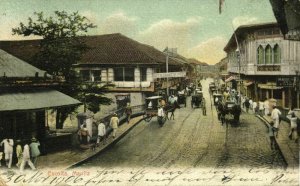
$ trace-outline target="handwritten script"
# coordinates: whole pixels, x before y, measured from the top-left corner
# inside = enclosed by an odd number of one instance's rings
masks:
[[[84,185],[88,186],[101,185],[290,185],[288,186],[299,185],[298,169],[288,170],[262,169],[261,168],[241,169],[194,169],[190,168],[180,169],[159,169],[141,168],[137,169],[107,168],[93,168],[89,169],[57,170],[47,170],[29,171],[22,174],[16,171],[0,171],[2,180],[8,185]]]

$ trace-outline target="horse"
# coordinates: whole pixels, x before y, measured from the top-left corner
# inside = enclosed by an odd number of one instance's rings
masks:
[[[165,106],[164,110],[165,110],[168,121],[169,119],[170,121],[173,115],[173,121],[174,119],[174,113],[177,108],[180,108],[180,106],[176,100],[173,104],[169,104]],[[170,119],[168,115],[169,114],[170,111],[171,113]]]

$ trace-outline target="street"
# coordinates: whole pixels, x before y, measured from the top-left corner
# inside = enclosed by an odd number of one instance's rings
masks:
[[[221,125],[217,118],[217,113],[215,107],[210,103],[212,101],[208,92],[208,85],[213,79],[207,79],[202,82],[204,96],[206,100],[207,116],[202,116],[202,110],[198,108],[195,109],[191,108],[190,99],[188,96],[187,106],[175,111],[175,120],[168,120],[161,129],[157,122],[157,118],[153,118],[149,123],[144,121],[139,124],[120,141],[109,149],[86,163],[81,167],[89,167],[93,166],[102,167],[157,167],[166,168],[189,167],[209,167],[218,168],[241,167],[278,168],[283,168],[285,163],[281,155],[278,151],[271,151],[266,127],[254,115],[242,113],[239,127],[234,127],[229,125],[226,133],[226,125]]]

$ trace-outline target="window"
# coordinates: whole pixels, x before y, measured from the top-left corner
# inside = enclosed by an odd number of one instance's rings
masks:
[[[115,68],[114,71],[114,81],[123,81],[123,68]]]
[[[274,57],[274,64],[280,64],[281,62],[281,56],[280,49],[278,44],[277,43],[274,47],[273,51]]]
[[[140,68],[140,80],[143,81],[147,81],[147,68]]]
[[[92,81],[101,81],[101,70],[93,70],[92,73],[92,78],[93,76]]]
[[[124,81],[134,81],[134,68],[127,68],[123,69],[125,70],[124,78],[125,77]]]
[[[265,50],[265,64],[272,64],[272,49],[270,45],[267,45],[266,49]]]
[[[81,70],[80,73],[83,81],[90,81],[90,71],[88,70]]]
[[[259,46],[257,50],[257,64],[263,64],[264,62],[264,50],[262,46]]]
[[[114,81],[134,81],[134,68],[115,68],[114,71]]]

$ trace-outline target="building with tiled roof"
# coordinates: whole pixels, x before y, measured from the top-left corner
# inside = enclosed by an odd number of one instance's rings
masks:
[[[117,85],[109,90],[112,92],[116,92],[116,95],[121,95],[122,99],[127,94],[130,100],[138,100],[137,103],[132,103],[133,105],[142,103],[144,97],[155,93],[158,91],[165,91],[168,86],[177,89],[181,82],[187,78],[183,77],[179,78],[169,78],[169,83],[167,86],[165,79],[154,78],[156,73],[166,72],[166,54],[149,45],[143,44],[127,37],[121,34],[106,34],[108,35],[86,36],[81,36],[80,40],[86,44],[88,49],[82,56],[81,60],[74,65],[75,70],[79,73],[84,80],[92,82],[103,83],[111,82]],[[40,40],[26,40],[22,41],[0,41],[0,48],[26,61],[32,62],[34,55],[38,52]],[[168,72],[179,72],[191,69],[189,66],[188,60],[178,55],[177,57],[169,57],[168,64]]]

